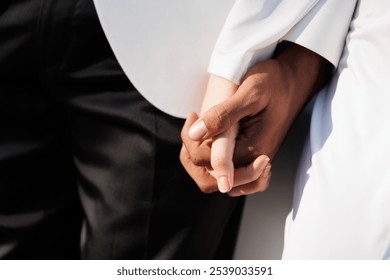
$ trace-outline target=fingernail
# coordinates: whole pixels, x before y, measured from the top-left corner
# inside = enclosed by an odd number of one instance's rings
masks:
[[[267,157],[267,159],[265,159],[262,163],[260,167],[261,172],[264,172],[267,166],[271,164],[269,164],[270,159]]]
[[[222,176],[218,178],[218,183],[217,181],[219,190],[221,193],[226,193],[230,191],[231,187],[230,188],[230,184],[227,177],[226,176]]]
[[[207,132],[207,128],[203,120],[201,120],[192,125],[192,126],[189,130],[188,134],[191,139],[194,140],[200,140]]]

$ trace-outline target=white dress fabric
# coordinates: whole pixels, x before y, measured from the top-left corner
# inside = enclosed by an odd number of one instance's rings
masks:
[[[194,111],[199,112],[204,95],[209,72],[238,83],[248,68],[257,61],[269,57],[280,39],[295,41],[321,54],[333,63],[337,64],[341,49],[338,45],[343,42],[346,31],[344,22],[349,20],[345,13],[349,11],[348,6],[356,0],[215,0],[169,0],[165,1],[155,0],[94,0],[100,21],[111,46],[126,75],[141,94],[160,110],[177,117],[186,117],[189,112]],[[327,27],[327,32],[313,36],[308,25],[314,29],[330,16],[334,19],[334,24],[338,28]],[[214,53],[213,48],[222,29]]]
[[[94,0],[100,21],[107,38],[122,68],[132,83],[143,96],[156,107],[173,116],[185,118],[189,112],[198,110],[201,106],[208,79],[207,68],[214,45],[225,20],[235,0],[169,0],[165,1],[157,0]]]
[[[328,88],[322,91],[316,99],[312,119],[310,137],[297,177],[292,211],[287,218],[283,259],[390,259],[390,95],[390,0],[361,0],[358,4],[346,42],[346,46],[338,68]]]

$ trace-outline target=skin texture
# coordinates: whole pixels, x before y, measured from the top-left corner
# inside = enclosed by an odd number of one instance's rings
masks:
[[[241,84],[234,93],[219,94],[217,88],[206,92],[205,107],[199,119],[195,113],[191,113],[188,117],[181,134],[183,143],[180,159],[184,167],[202,191],[208,193],[221,190],[232,196],[245,195],[265,190],[268,186],[271,174],[271,166],[269,161],[273,159],[295,119],[305,105],[312,96],[329,78],[332,68],[331,64],[322,57],[303,47],[289,42],[274,58],[258,63],[249,69]],[[228,178],[230,185],[226,189],[218,179],[222,176]],[[208,94],[217,95],[209,103]],[[220,144],[218,139],[224,139]]]

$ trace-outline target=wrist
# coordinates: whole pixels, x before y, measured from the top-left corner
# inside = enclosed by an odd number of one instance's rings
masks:
[[[275,58],[279,63],[285,77],[288,87],[288,91],[296,101],[300,103],[302,107],[325,83],[329,79],[332,69],[332,65],[324,58],[308,49],[293,43],[289,43],[287,47],[281,52]]]
[[[238,87],[235,83],[222,77],[212,74],[211,73],[208,83],[205,95],[202,106],[201,113],[202,114],[209,110],[212,107],[224,101],[233,95],[236,91]]]

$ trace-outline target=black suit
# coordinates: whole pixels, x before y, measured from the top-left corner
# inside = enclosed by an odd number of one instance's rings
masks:
[[[239,200],[217,194],[203,195],[179,164],[180,132],[183,121],[162,113],[145,100],[131,85],[118,64],[103,34],[91,0],[56,1],[52,0],[30,0],[8,1],[2,0],[0,4],[0,226],[0,257],[15,259],[78,259],[81,230],[81,254],[83,258],[102,259],[142,259],[146,258],[181,259],[229,258],[233,246],[242,204]]]

